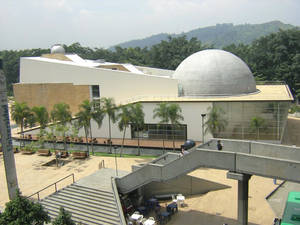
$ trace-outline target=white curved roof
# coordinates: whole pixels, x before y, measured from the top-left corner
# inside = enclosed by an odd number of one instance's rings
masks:
[[[256,86],[254,78],[248,66],[239,58],[231,53],[221,50],[212,49],[208,50],[204,50],[193,54],[184,60],[177,68],[172,78],[178,79],[179,85],[179,96],[189,96],[193,97],[198,96],[214,96],[218,95],[225,96],[246,94],[256,92]]]

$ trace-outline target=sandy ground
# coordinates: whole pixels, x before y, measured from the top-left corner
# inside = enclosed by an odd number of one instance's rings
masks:
[[[195,224],[212,225],[217,225],[225,223],[232,225],[237,224],[236,218],[237,204],[237,181],[226,178],[226,171],[202,168],[190,173],[194,176],[232,186],[229,188],[212,192],[202,195],[187,198],[185,202],[187,206],[179,209],[179,212],[173,216],[171,220],[168,224],[173,225],[191,225]],[[75,181],[94,172],[99,169],[99,164],[103,159],[106,168],[115,168],[115,162],[113,157],[91,157],[85,160],[74,160],[63,166],[61,168],[40,166],[42,164],[51,160],[55,156],[46,157],[35,155],[23,155],[18,152],[15,156],[19,186],[23,195],[27,196],[68,175],[74,173]],[[274,218],[274,214],[264,198],[276,187],[271,179],[254,176],[250,179],[249,196],[249,224],[263,224],[261,225],[271,224]],[[3,207],[8,200],[3,160],[2,155],[0,158],[0,206]],[[135,164],[144,163],[152,159],[130,158],[118,158],[118,168],[127,171],[131,171],[131,165]],[[71,177],[58,184],[58,188],[68,185],[73,181]],[[41,193],[41,198],[53,192],[55,189],[52,187]]]

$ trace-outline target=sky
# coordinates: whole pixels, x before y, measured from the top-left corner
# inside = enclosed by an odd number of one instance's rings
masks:
[[[0,50],[42,48],[49,48],[55,44],[64,44],[69,45],[78,41],[82,46],[104,48],[135,39],[139,39],[160,33],[180,33],[203,27],[224,23],[243,24],[257,24],[277,20],[294,25],[300,26],[300,0],[0,0]]]

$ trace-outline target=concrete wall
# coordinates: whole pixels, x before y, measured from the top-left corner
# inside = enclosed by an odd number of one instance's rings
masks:
[[[276,158],[291,160],[295,160],[300,161],[300,149],[299,147],[295,147],[283,145],[274,144],[258,142],[250,141],[237,140],[227,139],[211,139],[211,141],[210,142],[200,146],[197,148],[205,148],[217,150],[217,140],[221,140],[223,147],[222,151],[227,151],[239,153],[244,153],[258,156],[262,156]]]
[[[13,87],[15,99],[18,102],[26,102],[29,107],[38,106],[45,106],[49,112],[52,110],[54,105],[61,102],[69,104],[71,112],[74,114],[78,111],[78,106],[85,100],[90,100],[90,89],[88,85],[74,85],[70,83],[53,83],[41,84],[43,83],[37,84],[38,83],[32,84],[24,84],[20,83],[18,84],[14,84]]]
[[[45,60],[32,58],[21,58],[20,75],[20,83],[69,83],[71,82],[75,85],[100,85],[100,97],[113,97],[117,103],[139,96],[177,96],[177,80],[155,76],[151,76],[107,69],[79,66],[75,63],[67,62],[63,63],[57,60],[54,60],[50,62]]]
[[[300,146],[300,140],[299,136],[300,130],[300,118],[292,117],[288,117],[287,122],[286,129],[285,129],[283,137],[282,144],[289,145],[293,145]]]

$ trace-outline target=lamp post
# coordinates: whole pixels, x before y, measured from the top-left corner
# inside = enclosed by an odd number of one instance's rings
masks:
[[[202,143],[204,143],[204,119],[206,115],[207,114],[202,113],[204,114],[201,114],[202,120]]]
[[[117,178],[118,176],[118,171],[117,162],[116,151],[118,147],[118,146],[115,145],[114,148],[115,158],[115,162],[116,174]]]

